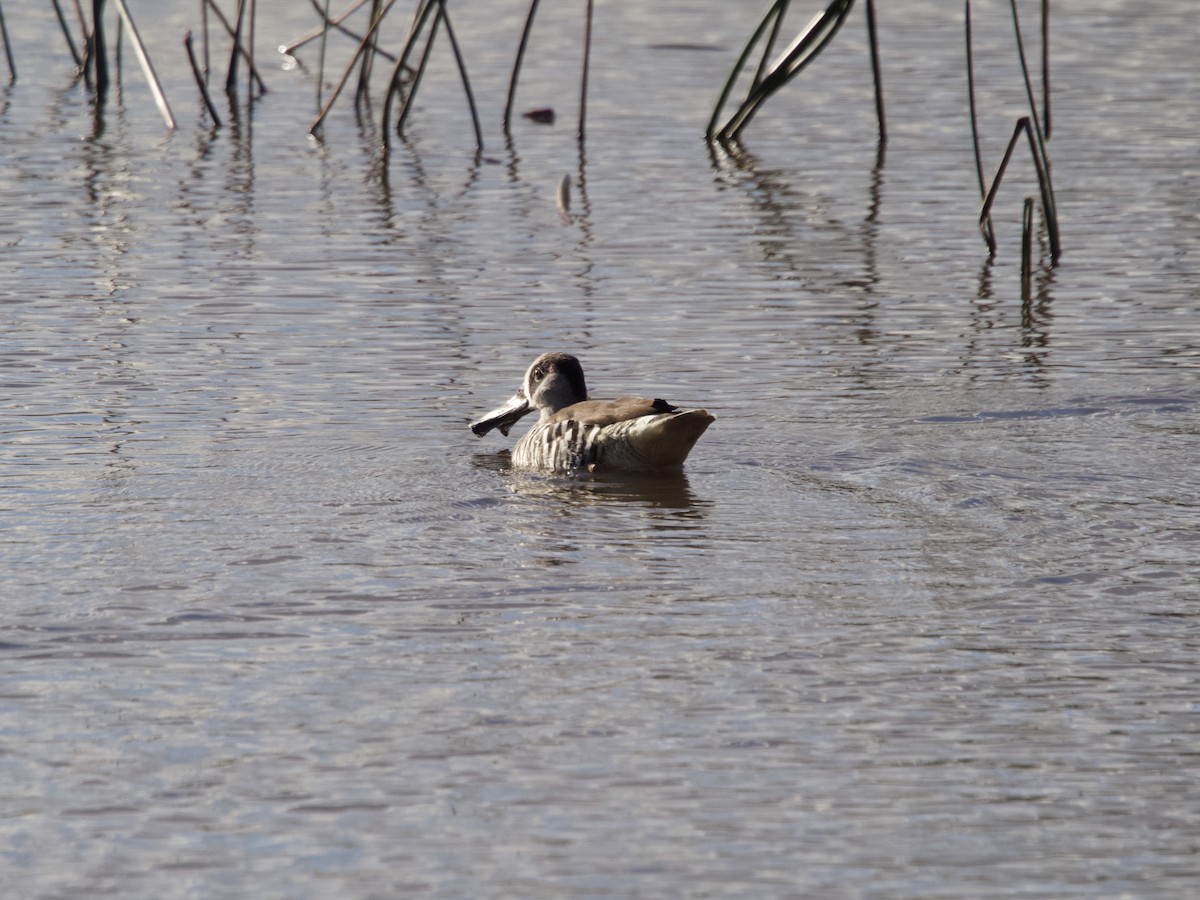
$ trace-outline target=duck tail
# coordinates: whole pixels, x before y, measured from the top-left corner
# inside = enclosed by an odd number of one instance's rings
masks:
[[[692,409],[671,412],[635,420],[629,432],[629,440],[636,453],[643,458],[648,469],[669,469],[681,466],[696,443],[715,418],[704,409]]]

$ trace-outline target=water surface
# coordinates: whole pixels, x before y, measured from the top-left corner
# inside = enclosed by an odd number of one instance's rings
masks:
[[[520,120],[506,142],[498,119],[523,7],[455,19],[484,115],[486,151],[478,156],[452,69],[436,59],[407,134],[381,170],[377,116],[360,124],[344,102],[313,141],[316,49],[287,67],[266,51],[312,27],[308,8],[260,3],[258,37],[269,94],[217,131],[208,127],[178,45],[192,11],[139,13],[181,126],[165,134],[132,61],[98,122],[46,11],[9,12],[21,80],[0,90],[1,393],[0,818],[1,885],[13,896],[748,896],[1008,897],[1187,896],[1200,884],[1197,725],[1200,362],[1195,33],[1192,5],[1168,1],[1141,15],[1109,2],[1053,20],[1053,160],[1065,254],[1049,267],[1043,234],[1030,300],[1019,291],[1020,199],[1035,188],[1019,153],[997,211],[1000,252],[989,262],[976,226],[977,194],[966,113],[960,10],[916,1],[880,12],[891,141],[878,155],[861,9],[812,71],[762,110],[739,157],[709,153],[700,132],[753,18],[733,4],[684,1],[650,7],[599,5],[586,145],[574,139],[579,15],[545,10],[518,107],[555,106],[553,128]],[[644,391],[718,416],[679,479],[587,480],[511,473],[500,435],[474,439],[465,423],[511,393],[532,357],[550,348],[579,354],[597,397]],[[1004,8],[976,11],[985,161],[994,168],[1024,103]],[[572,177],[571,218],[561,221],[554,193],[563,174]]]

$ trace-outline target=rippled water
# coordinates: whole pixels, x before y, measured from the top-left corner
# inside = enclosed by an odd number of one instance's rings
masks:
[[[8,896],[879,896],[1188,896],[1200,887],[1197,721],[1200,363],[1196,13],[1188,2],[1160,2],[1146,15],[1114,1],[1058,13],[1053,23],[1054,169],[1065,252],[1058,267],[1039,266],[1029,303],[1019,293],[1020,199],[1034,187],[1019,151],[996,214],[1001,250],[990,264],[978,234],[958,9],[919,1],[880,8],[891,142],[878,158],[861,9],[814,68],[766,106],[747,133],[745,157],[710,156],[700,132],[756,11],[694,0],[661,5],[599,4],[586,151],[573,139],[579,12],[545,9],[517,107],[555,106],[554,128],[520,121],[507,144],[497,123],[523,5],[497,3],[455,19],[483,110],[487,151],[476,158],[463,102],[443,57],[381,179],[377,134],[343,102],[313,142],[316,49],[287,69],[261,49],[269,93],[238,121],[210,130],[178,48],[192,11],[139,13],[181,126],[166,135],[131,59],[98,128],[49,11],[5,10],[22,77],[0,91],[1,567],[0,884]],[[530,359],[547,348],[577,352],[598,397],[643,391],[716,414],[681,478],[586,480],[512,474],[500,435],[474,439],[465,423],[511,393]],[[976,5],[985,159],[994,168],[1023,104],[1004,4]],[[313,24],[307,6],[260,3],[260,48],[295,38]],[[571,219],[560,220],[554,189],[572,176]]]

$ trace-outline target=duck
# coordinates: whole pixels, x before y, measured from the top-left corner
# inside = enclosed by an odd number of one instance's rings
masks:
[[[649,474],[679,471],[699,438],[716,418],[703,409],[681,409],[661,399],[627,396],[612,400],[589,399],[582,365],[574,355],[558,351],[543,353],[527,368],[522,385],[508,401],[469,425],[474,434],[481,437],[497,428],[505,437],[520,418],[537,410],[540,418],[516,444],[511,453],[512,468],[560,473],[618,473]]]

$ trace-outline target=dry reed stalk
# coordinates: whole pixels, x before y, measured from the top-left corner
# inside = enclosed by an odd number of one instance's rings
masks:
[[[1027,65],[1016,0],[1010,0],[1017,46],[1030,112],[1028,127],[1032,132],[1034,160],[1042,195],[1043,213],[1045,217],[1050,244],[1051,259],[1056,262],[1061,253],[1057,220],[1056,202],[1051,181],[1051,168]]]
[[[278,51],[285,55],[295,55],[294,51],[320,37],[327,26],[335,28],[355,40],[361,42],[362,37],[342,24],[344,20],[366,4],[367,0],[356,0],[352,5],[336,16],[328,18],[316,0],[310,0],[318,15],[322,16],[324,20],[323,24],[297,40],[279,46]],[[375,51],[386,56],[379,48],[375,46]]]
[[[582,66],[578,128],[577,134],[580,141],[584,140],[586,128],[586,112],[591,50],[594,6],[593,0],[586,0],[585,31]]]
[[[431,57],[438,30],[443,20],[440,5],[437,0],[427,0],[428,5],[431,9],[437,6],[437,12],[430,25],[428,37],[419,62],[399,111],[395,128],[397,135],[403,134],[404,126],[412,106],[412,102]]]
[[[10,73],[10,83],[16,82],[17,78],[17,71],[10,41],[3,13],[2,3],[0,5],[0,36],[4,45],[8,66]],[[78,57],[73,46],[68,36],[68,42],[71,46],[72,53],[75,57],[78,65]],[[60,23],[62,20],[61,11],[59,14]],[[55,3],[56,11],[58,11],[57,3]]]
[[[330,0],[325,0],[324,10],[322,12],[323,25],[319,47],[319,58],[316,82],[316,109],[322,109],[322,97],[324,81],[324,75],[329,26],[329,10]]]
[[[1051,137],[1051,107],[1049,45],[1049,0],[1042,0],[1042,65],[1043,87],[1043,114],[1044,118],[1043,131],[1047,142]]]
[[[878,125],[878,139],[881,144],[887,143],[887,133],[882,84],[881,66],[878,45],[876,19],[874,5],[874,0],[866,0],[865,6],[873,75]]]
[[[717,124],[721,113],[744,66],[755,46],[768,26],[780,19],[790,0],[775,0],[775,2],[762,19],[737,60],[726,82],[718,99],[706,130],[706,137],[711,143],[717,136]],[[756,78],[754,86],[762,79]],[[767,55],[763,53],[764,61]]]
[[[463,87],[467,100],[477,141],[477,149],[481,152],[484,148],[484,144],[480,122],[474,97],[470,84],[463,56],[450,21],[449,15],[446,9],[444,0],[439,0],[441,18],[444,24],[454,57],[463,82]]]
[[[590,61],[594,16],[594,0],[585,0],[585,21],[581,70],[579,111],[577,135],[582,142],[586,133],[586,122],[588,87],[590,76]],[[526,52],[534,20],[539,4],[539,0],[531,0],[523,28],[509,82],[503,118],[503,127],[506,135],[510,133],[511,118],[519,76]]]
[[[751,83],[752,88],[757,88],[767,73],[767,68],[784,21],[790,0],[784,0],[779,9],[779,13],[775,15],[771,30],[763,49],[757,69]]]
[[[257,17],[257,0],[250,0],[248,49],[250,54],[250,60],[251,66],[253,61],[253,55],[255,51],[255,44]],[[253,97],[253,82],[250,87],[250,96]]]
[[[531,0],[523,28],[509,82],[503,119],[503,127],[505,134],[509,134],[512,110],[520,71],[527,47],[535,15],[539,4],[539,0]]]
[[[763,103],[814,60],[839,30],[852,7],[854,0],[833,0],[824,12],[816,15],[779,58],[764,71],[761,79],[752,84],[745,99],[732,116],[715,136],[724,143],[736,142],[742,130],[747,126]],[[781,15],[786,4],[786,0],[773,5],[760,25],[731,76],[731,81],[735,80],[751,49],[765,29],[768,20]],[[714,122],[718,117],[731,85],[727,85],[713,117]],[[713,126],[710,125],[709,134],[712,140]]]
[[[984,201],[979,222],[991,253],[995,253],[995,238],[984,227],[989,218],[992,206],[1016,145],[1023,132],[1027,137],[1042,197],[1043,211],[1051,244],[1051,261],[1057,261],[1060,251],[1057,245],[1057,228],[1056,213],[1053,205],[1047,206],[1047,198],[1052,196],[1052,188],[1049,182],[1049,174],[1039,156],[1035,131],[1029,116],[1022,116],[1017,122],[991,187]]]
[[[83,62],[70,32],[70,27],[67,22],[58,0],[52,0],[54,10],[75,65],[77,69],[82,69]],[[12,64],[11,50],[9,49],[7,31],[4,30],[4,44],[9,53],[10,68],[14,79],[16,74]],[[3,27],[2,11],[0,13],[0,28]]]
[[[168,102],[143,42],[138,32],[136,25],[125,4],[125,0],[112,0],[118,12],[134,46],[134,49],[158,109],[164,120],[168,129],[175,130],[176,124]]]
[[[208,6],[205,0],[200,0],[200,8],[202,28],[203,73],[205,83],[207,86],[210,70],[209,39]]]
[[[230,53],[224,92],[232,98],[236,95],[238,76],[238,64],[242,42],[242,36],[246,5],[246,0],[238,0],[236,10],[236,25],[231,36],[233,41]]]
[[[243,46],[237,35],[236,31],[214,0],[202,0],[216,16],[229,37],[233,40],[233,52],[240,55],[247,64],[250,74],[253,78],[261,94],[267,93],[267,87],[259,74],[251,56]]]
[[[85,58],[93,66],[93,75],[94,89],[98,100],[102,102],[107,92],[109,80],[104,32],[103,14],[104,0],[93,0],[92,9],[92,27]]]
[[[402,134],[405,122],[431,54],[439,25],[445,23],[448,36],[462,80],[473,122],[479,151],[483,149],[482,133],[475,103],[464,61],[450,23],[445,0],[422,0],[417,10],[405,44],[393,70],[385,100],[382,126],[385,154],[390,148],[390,131],[389,127],[391,108],[395,95],[400,91],[400,76],[414,47],[431,14],[436,11],[420,62],[412,79],[398,115],[395,127],[397,135]]]
[[[355,94],[355,105],[357,109],[369,99],[369,86],[374,60],[374,53],[361,54],[361,61],[358,81]],[[381,19],[382,11],[381,0],[372,0],[370,11],[371,30],[373,31]],[[360,47],[364,46],[364,42],[360,42]]]
[[[965,27],[966,59],[970,120],[977,177],[981,201],[985,200],[988,192],[983,166],[978,126],[973,57],[972,21],[970,0],[965,1]],[[985,240],[991,253],[995,253],[996,242],[993,224],[990,215],[981,226]]]
[[[365,35],[360,38],[359,46],[330,97],[310,127],[309,134],[314,134],[318,131],[329,112],[333,104],[341,93],[350,76],[359,57],[364,55],[367,49],[374,48],[376,52],[383,52],[378,50],[374,42],[375,33],[383,19],[395,4],[396,0],[388,0],[387,6],[383,8],[374,18]]]
[[[216,127],[220,127],[222,123],[220,118],[208,92],[204,76],[199,67],[193,47],[192,31],[188,30],[185,36],[184,44],[192,70],[206,108]]]
[[[416,42],[434,8],[433,0],[422,0],[414,14],[405,43],[393,67],[384,100],[382,119],[382,130],[383,148],[385,157],[390,148],[391,128],[389,127],[392,105],[396,95],[401,89],[401,77],[407,66],[408,58],[415,47]],[[413,74],[410,91],[414,90],[422,70],[418,68]]]

